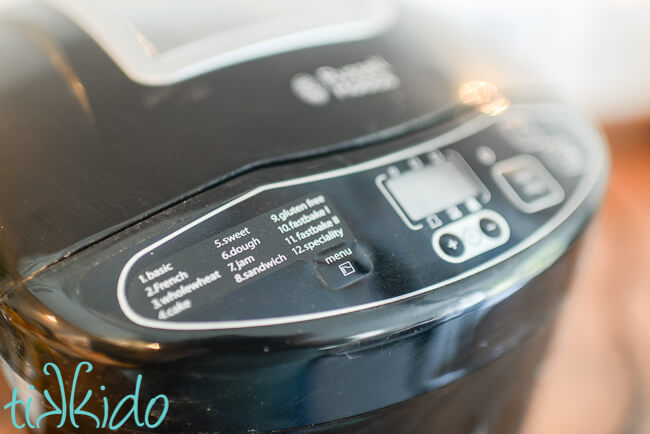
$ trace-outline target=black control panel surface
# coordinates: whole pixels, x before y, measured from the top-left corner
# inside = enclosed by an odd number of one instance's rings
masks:
[[[428,291],[485,269],[532,245],[567,218],[591,188],[590,155],[573,128],[569,128],[563,119],[534,115],[521,108],[494,118],[480,116],[440,136],[415,144],[398,152],[349,167],[258,187],[224,204],[137,252],[122,269],[117,288],[118,301],[123,312],[131,321],[147,327],[184,330],[234,328],[278,324],[325,317],[384,304]]]
[[[150,307],[150,314],[163,321],[195,306],[208,305],[214,301],[215,295],[223,297],[271,274],[278,272],[300,261],[314,262],[318,276],[326,288],[340,289],[353,283],[371,270],[372,265],[365,254],[361,253],[350,230],[327,198],[322,194],[314,193],[244,222],[215,235],[211,235],[164,258],[160,266],[144,268],[131,283],[134,289],[129,300],[133,305]],[[217,287],[218,291],[210,290]]]

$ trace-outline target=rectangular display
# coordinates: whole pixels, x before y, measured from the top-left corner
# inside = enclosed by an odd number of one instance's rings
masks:
[[[385,185],[403,210],[412,221],[417,221],[460,203],[468,198],[478,195],[481,191],[481,187],[477,182],[474,174],[469,171],[462,162],[455,159],[450,159],[439,164],[427,166],[404,173],[396,177],[387,179]]]

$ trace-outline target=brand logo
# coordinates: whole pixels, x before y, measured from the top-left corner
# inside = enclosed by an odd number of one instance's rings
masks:
[[[21,391],[23,399],[19,398],[19,388],[13,388],[11,401],[1,408],[10,411],[12,424],[17,429],[27,428],[38,431],[42,426],[43,419],[52,418],[57,429],[64,428],[66,432],[70,432],[66,424],[78,429],[80,419],[87,419],[98,429],[115,432],[132,419],[136,426],[154,429],[161,425],[169,410],[169,398],[164,394],[159,394],[148,401],[143,411],[140,401],[140,393],[142,385],[142,375],[137,375],[133,393],[125,396],[111,408],[108,397],[112,395],[102,384],[97,391],[90,389],[83,390],[78,384],[86,382],[80,377],[93,371],[93,366],[90,362],[82,361],[77,365],[72,379],[64,379],[61,371],[56,364],[49,362],[43,366],[43,375],[53,377],[59,391],[46,389],[39,392],[32,384],[27,391]],[[101,399],[103,410],[97,414],[85,407],[94,395],[96,402]],[[41,411],[48,406],[50,411]],[[39,394],[43,400],[38,399]]]
[[[395,73],[391,64],[380,56],[372,56],[365,60],[339,67],[325,66],[319,67],[314,74],[301,73],[296,75],[291,79],[290,86],[294,95],[307,104],[315,106],[323,106],[329,103],[332,98],[342,101],[349,99],[387,92],[399,88],[401,83],[400,79]]]

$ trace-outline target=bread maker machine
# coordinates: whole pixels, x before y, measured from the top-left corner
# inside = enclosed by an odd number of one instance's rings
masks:
[[[55,411],[74,381],[82,410],[73,418],[43,417],[34,432],[113,432],[105,417],[123,397],[138,393],[139,407],[125,418],[118,432],[201,433],[278,432],[502,434],[516,432],[579,254],[579,241],[601,202],[607,178],[608,154],[601,133],[588,118],[540,89],[495,81],[500,61],[481,69],[471,44],[411,6],[387,1],[147,2],[54,0],[17,5],[4,11],[0,24],[0,314],[0,346],[4,376],[34,414]]]

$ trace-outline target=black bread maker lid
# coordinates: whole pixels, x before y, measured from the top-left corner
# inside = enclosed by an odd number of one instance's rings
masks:
[[[0,137],[5,165],[0,173],[0,254],[4,259],[4,269],[14,282],[98,240],[227,179],[256,168],[372,143],[406,130],[424,116],[443,113],[456,103],[453,87],[431,55],[417,55],[424,42],[403,44],[404,27],[399,20],[372,37],[299,49],[234,64],[171,83],[154,85],[133,81],[89,34],[57,11],[41,6],[28,6],[12,13],[0,25],[0,64],[13,66],[2,74],[0,89]],[[352,94],[331,96],[326,103],[311,104],[300,99],[291,89],[292,79],[300,75],[313,76],[320,67],[342,68],[365,63],[381,66],[400,79],[395,88],[358,97]]]

